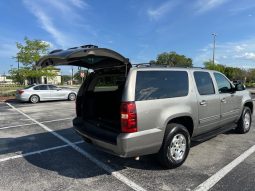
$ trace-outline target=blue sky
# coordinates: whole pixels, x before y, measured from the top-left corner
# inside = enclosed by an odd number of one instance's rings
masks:
[[[154,59],[160,53],[174,51],[192,58],[194,66],[202,66],[203,62],[212,58],[212,33],[217,33],[216,42],[216,62],[230,66],[236,66],[246,68],[255,68],[255,0],[244,0],[240,1],[232,0],[142,0],[109,0],[107,1],[97,0],[9,0],[0,2],[1,11],[0,16],[0,74],[7,73],[11,66],[16,67],[17,63],[10,57],[15,56],[17,50],[14,42],[22,42],[25,36],[31,39],[39,39],[50,43],[51,49],[66,48],[87,44],[95,44],[99,46],[114,49],[130,59],[132,63],[148,62],[149,60]],[[63,73],[70,74],[70,67],[63,68]]]

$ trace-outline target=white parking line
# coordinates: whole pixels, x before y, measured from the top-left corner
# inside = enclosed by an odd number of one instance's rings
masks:
[[[216,173],[209,178],[204,182],[199,185],[194,191],[206,191],[213,187],[213,186],[225,176],[233,169],[246,159],[248,157],[255,152],[255,145],[254,145],[230,163],[224,167]]]
[[[67,144],[59,146],[49,148],[36,151],[26,153],[18,155],[13,156],[0,159],[0,162],[2,162],[10,160],[24,157],[32,155],[39,154],[45,152],[54,150],[62,148],[69,147],[69,145]],[[79,144],[85,142],[83,141],[78,141],[76,142],[72,143],[74,144]]]
[[[81,148],[71,142],[67,139],[62,136],[51,129],[49,128],[45,125],[37,121],[26,114],[20,110],[16,108],[9,103],[5,103],[8,105],[12,108],[18,112],[22,114],[28,118],[32,121],[40,126],[47,131],[51,133],[66,143],[81,154],[83,155],[98,166],[99,167],[103,169],[110,174],[128,186],[133,189],[137,191],[145,191],[145,189],[135,183],[131,180],[126,177],[120,173],[115,171],[115,170],[106,164],[100,161],[90,154]]]
[[[11,126],[1,127],[0,126],[0,130],[5,129],[13,128],[17,127],[28,126],[33,125],[38,123],[30,123],[28,124],[24,124]],[[45,123],[56,122],[68,120],[72,119],[74,118],[64,118],[62,119],[51,120],[40,122],[41,123]],[[29,118],[28,120],[30,120]]]

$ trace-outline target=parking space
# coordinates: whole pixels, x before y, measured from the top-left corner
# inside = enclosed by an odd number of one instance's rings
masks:
[[[198,186],[241,155],[255,144],[255,130],[254,123],[251,130],[248,134],[242,135],[236,134],[232,131],[218,136],[202,143],[193,143],[188,159],[182,166],[176,169],[168,170],[162,169],[153,155],[141,157],[138,161],[132,158],[128,159],[119,158],[105,153],[84,142],[74,131],[72,127],[72,119],[75,115],[75,107],[74,102],[61,101],[59,102],[45,102],[37,104],[29,104],[10,102],[12,108],[5,103],[0,103],[0,168],[1,172],[0,179],[0,190],[18,190],[22,189],[33,190],[146,190],[194,190]],[[211,188],[213,190],[252,190],[255,185],[254,176],[255,156],[254,152],[238,164]]]
[[[245,191],[249,191],[254,190],[255,180],[255,154],[254,154],[249,157],[241,164],[238,166],[218,183],[216,186],[211,189],[212,191],[223,190],[239,191],[240,190]]]

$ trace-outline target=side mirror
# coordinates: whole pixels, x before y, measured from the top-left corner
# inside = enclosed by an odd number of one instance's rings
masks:
[[[238,91],[242,91],[246,89],[245,85],[241,83],[237,83],[236,85],[235,83],[235,90]]]
[[[57,92],[58,91],[62,90],[62,88],[57,88]]]

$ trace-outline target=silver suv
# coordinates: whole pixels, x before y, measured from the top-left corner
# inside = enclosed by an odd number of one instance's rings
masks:
[[[219,72],[201,69],[189,68],[146,67],[132,66],[127,58],[111,50],[88,46],[62,51],[56,51],[44,57],[38,62],[38,66],[59,65],[74,65],[89,68],[89,75],[79,90],[76,103],[77,117],[73,120],[74,128],[86,141],[95,145],[107,152],[123,157],[133,157],[156,153],[161,164],[168,168],[179,167],[185,160],[189,154],[191,140],[204,140],[223,132],[233,129],[240,133],[246,133],[250,130],[253,108],[253,103],[249,92],[240,84],[234,86],[228,78]]]

